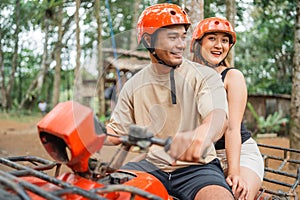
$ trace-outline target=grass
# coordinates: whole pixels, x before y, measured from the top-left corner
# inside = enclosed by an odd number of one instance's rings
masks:
[[[42,117],[41,113],[37,112],[19,111],[11,111],[9,112],[0,112],[0,119],[3,120],[10,120],[23,123],[29,122],[33,122],[38,121]]]

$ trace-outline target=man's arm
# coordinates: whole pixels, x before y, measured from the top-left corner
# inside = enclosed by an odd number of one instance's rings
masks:
[[[224,133],[227,127],[227,113],[223,110],[217,109],[210,112],[203,120],[200,126],[195,129],[196,130],[190,131],[177,133],[176,137],[174,137],[171,146],[170,151],[170,155],[177,160],[189,161],[198,162],[200,158],[204,155],[206,150],[211,144],[219,139]]]

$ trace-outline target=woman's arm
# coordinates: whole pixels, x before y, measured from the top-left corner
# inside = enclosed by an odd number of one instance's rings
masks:
[[[228,169],[227,180],[232,187],[234,194],[236,190],[238,193],[244,186],[243,180],[241,180],[240,173],[240,163],[241,141],[241,122],[242,122],[247,100],[247,89],[244,77],[242,73],[238,70],[230,70],[227,74],[224,82],[224,86],[227,92],[229,115],[228,129],[225,133],[225,146],[228,165]]]

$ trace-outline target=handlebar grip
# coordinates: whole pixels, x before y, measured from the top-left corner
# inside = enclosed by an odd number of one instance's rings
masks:
[[[170,150],[171,142],[172,144],[172,139],[173,138],[169,137],[165,140],[165,143],[164,148],[165,152],[168,152]]]
[[[163,146],[166,153],[167,152],[170,150],[170,146],[172,142],[172,138],[170,137],[166,138],[168,139],[151,138],[151,143],[154,144],[161,146]]]

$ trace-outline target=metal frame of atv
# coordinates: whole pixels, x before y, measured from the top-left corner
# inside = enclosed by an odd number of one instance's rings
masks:
[[[55,177],[60,174],[61,164],[38,157],[34,156],[15,156],[17,157],[0,158],[0,166],[8,168],[5,170],[0,170],[0,197],[8,199],[19,199],[30,200],[31,198],[28,192],[34,193],[36,195],[43,198],[51,200],[61,200],[63,196],[68,194],[77,195],[89,199],[102,200],[107,199],[100,195],[103,194],[113,192],[127,192],[131,194],[131,199],[135,199],[135,196],[139,196],[143,197],[147,199],[157,200],[161,200],[161,198],[137,188],[132,186],[120,185],[108,185],[102,188],[97,188],[90,190],[85,190],[79,187],[74,186],[56,178]],[[25,181],[21,178],[27,176],[35,177],[42,180],[43,180],[56,186],[60,188],[52,191],[46,191],[35,185],[31,183]],[[53,177],[44,172],[50,170],[55,170],[55,176]],[[33,165],[33,167],[29,167],[28,164]]]
[[[294,153],[300,154],[300,150],[275,146],[268,145],[264,144],[258,144],[258,146],[262,149],[264,148],[278,151],[282,152],[283,157],[274,156],[272,155],[262,154],[264,160],[265,166],[264,171],[269,173],[276,174],[282,176],[289,177],[292,181],[293,179],[293,183],[290,183],[281,181],[274,179],[267,178],[265,173],[265,177],[263,179],[264,182],[268,182],[279,186],[283,186],[283,188],[287,188],[288,189],[284,191],[280,190],[276,191],[269,188],[266,188],[262,187],[260,191],[260,193],[257,199],[269,199],[269,197],[272,199],[293,199],[298,200],[298,197],[296,189],[300,183],[300,160],[290,159],[289,154],[289,153],[293,152]],[[297,168],[296,173],[289,173],[285,171],[284,172],[284,168],[288,163],[292,163],[296,165]],[[271,161],[276,161],[280,163],[277,169],[272,169],[269,165]]]
[[[123,191],[131,193],[133,198],[137,195],[150,199],[160,199],[160,198],[142,190],[131,186],[119,185],[109,185],[105,187],[87,191],[79,187],[74,186],[55,178],[60,172],[61,168],[61,164],[34,156],[15,156],[17,157],[0,158],[0,166],[5,166],[8,170],[0,170],[0,184],[6,188],[0,187],[0,196],[4,197],[5,194],[10,199],[31,199],[27,191],[29,191],[41,197],[52,200],[56,200],[61,199],[63,195],[70,194],[75,194],[90,199],[106,199],[99,194],[102,194],[117,191]],[[300,150],[279,147],[262,144],[257,144],[261,148],[273,149],[275,150],[282,151],[284,157],[280,157],[264,154],[262,154],[265,162],[265,172],[276,174],[294,179],[293,184],[264,177],[264,181],[289,188],[285,191],[276,191],[269,188],[261,188],[260,193],[257,199],[269,199],[267,198],[276,199],[293,199],[297,200],[298,196],[296,190],[300,182],[300,161],[296,160],[290,159],[288,154],[289,152],[300,153]],[[61,188],[52,192],[41,190],[41,188],[23,180],[20,177],[32,176],[56,185]],[[296,174],[288,173],[282,170],[287,163],[292,163],[296,164],[298,168]],[[269,163],[272,159],[281,162],[278,168],[276,169],[269,168]],[[50,170],[54,170],[54,177],[50,176],[44,172]],[[30,164],[34,167],[29,167],[28,164]]]

